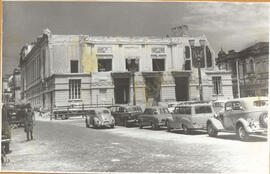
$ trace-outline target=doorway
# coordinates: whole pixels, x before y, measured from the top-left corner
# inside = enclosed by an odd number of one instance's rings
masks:
[[[187,77],[175,77],[175,85],[176,85],[175,87],[176,101],[188,101],[189,97],[189,78]]]
[[[129,101],[130,97],[130,91],[129,93],[130,85],[130,78],[114,78],[114,87],[115,85],[114,92],[115,100],[115,104],[128,104],[130,100]]]
[[[161,83],[161,81],[160,77],[149,77],[145,78],[145,80],[146,87],[145,88],[146,100],[148,103],[151,99],[152,102],[152,105],[157,105],[160,100]]]

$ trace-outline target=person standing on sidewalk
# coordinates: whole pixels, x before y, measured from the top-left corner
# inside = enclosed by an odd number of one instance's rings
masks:
[[[25,123],[25,130],[27,138],[27,141],[31,140],[30,139],[30,137],[32,141],[33,139],[33,131],[34,121],[35,119],[34,112],[32,111],[30,103],[29,102],[26,106],[26,112],[24,121]]]

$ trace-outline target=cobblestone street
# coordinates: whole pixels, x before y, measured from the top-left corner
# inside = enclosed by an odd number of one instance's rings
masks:
[[[251,138],[250,142],[242,142],[238,140],[234,134],[221,134],[216,138],[211,138],[206,134],[202,132],[196,132],[189,135],[185,135],[180,131],[170,133],[163,129],[153,131],[149,129],[128,128],[117,126],[113,129],[99,129],[85,128],[85,124],[83,119],[78,117],[67,120],[39,121],[36,122],[33,141],[27,142],[22,128],[13,129],[11,147],[12,153],[8,155],[10,162],[2,167],[2,171],[37,171],[94,172],[234,172],[267,173],[267,147],[267,143],[266,139],[255,137]]]

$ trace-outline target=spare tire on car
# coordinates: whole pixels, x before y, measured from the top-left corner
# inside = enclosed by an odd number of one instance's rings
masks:
[[[264,112],[260,115],[259,119],[260,123],[263,128],[267,128],[268,126],[268,122],[267,124],[268,120],[268,112]]]

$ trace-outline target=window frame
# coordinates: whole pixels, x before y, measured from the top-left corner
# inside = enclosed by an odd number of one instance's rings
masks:
[[[152,58],[152,71],[156,72],[163,71],[161,72],[166,71],[166,63],[165,58]],[[154,61],[159,61],[157,60],[162,61],[163,61],[163,68],[162,70],[158,69],[160,70],[154,70]],[[155,67],[157,67],[156,65]]]
[[[221,76],[212,76],[212,80],[213,88],[212,93],[213,91],[213,95],[223,95],[222,83],[222,79]],[[217,80],[218,79],[220,80]]]
[[[70,73],[79,73],[79,61],[77,60],[70,60]],[[73,64],[71,63],[73,63],[76,62],[77,64],[76,68],[77,72],[72,72],[72,67],[75,67],[71,65]]]
[[[69,100],[80,100],[81,98],[81,79],[69,79]]]
[[[98,58],[97,62],[98,66],[98,72],[109,72],[113,70],[113,61],[112,63],[113,59],[111,58]],[[106,70],[106,68],[106,66],[104,71],[102,71],[99,69],[101,68],[100,65],[99,61],[110,61],[110,70]]]

